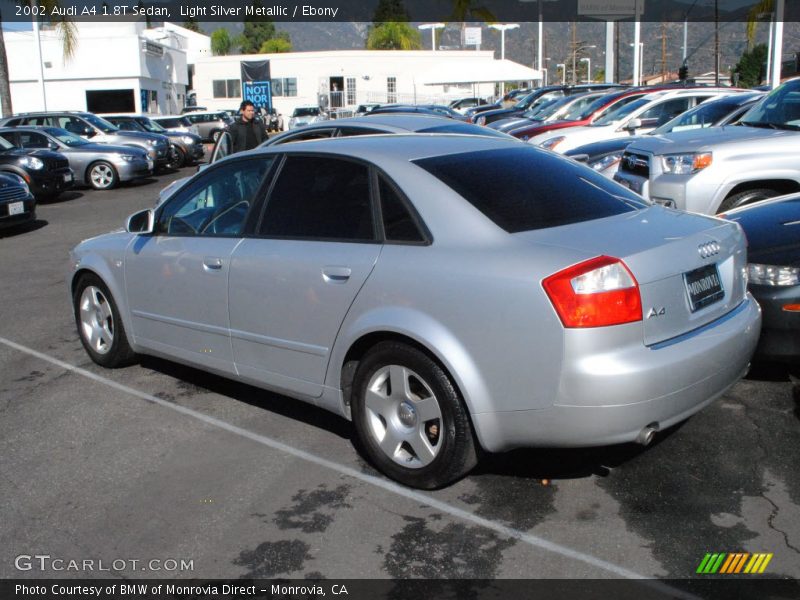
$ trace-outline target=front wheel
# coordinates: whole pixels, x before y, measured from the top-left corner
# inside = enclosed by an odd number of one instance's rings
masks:
[[[394,342],[384,342],[372,348],[361,362],[356,372],[353,390],[353,418],[358,440],[371,462],[389,477],[409,486],[424,489],[439,488],[452,482],[469,472],[477,462],[477,452],[469,417],[458,392],[443,369],[423,352],[405,344]]]
[[[211,137],[212,142],[216,144],[222,134],[222,131],[218,130],[216,130],[212,132]]]
[[[170,153],[169,161],[166,166],[170,169],[179,169],[184,167],[187,163],[187,158],[186,154],[182,149],[178,147],[174,147]]]
[[[74,315],[82,344],[92,360],[99,365],[109,368],[124,366],[135,361],[135,354],[130,346],[115,302],[105,283],[98,277],[92,274],[84,274],[74,289],[73,299]]]
[[[100,161],[92,164],[89,168],[88,179],[90,186],[97,190],[109,190],[115,188],[119,181],[119,178],[116,169],[109,163],[104,161]]]
[[[777,191],[765,188],[748,190],[731,195],[722,202],[717,212],[720,213],[752,203],[780,195]]]

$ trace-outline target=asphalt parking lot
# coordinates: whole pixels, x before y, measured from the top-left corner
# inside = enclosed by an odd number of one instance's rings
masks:
[[[568,451],[527,450],[489,457],[469,477],[444,490],[422,493],[402,488],[379,476],[354,450],[347,422],[311,406],[162,360],[148,358],[126,369],[106,371],[90,362],[77,337],[65,280],[68,250],[82,239],[123,226],[126,215],[154,204],[160,187],[194,171],[189,168],[105,193],[79,189],[38,208],[38,222],[29,229],[0,233],[0,488],[0,577],[335,578],[692,578],[706,552],[773,553],[763,577],[800,579],[800,389],[780,370],[766,369],[737,384],[711,407],[664,434],[651,447],[626,446]],[[81,569],[67,569],[70,560],[79,561]]]

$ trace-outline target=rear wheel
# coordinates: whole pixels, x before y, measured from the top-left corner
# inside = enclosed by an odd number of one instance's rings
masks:
[[[426,354],[408,345],[395,342],[383,342],[372,348],[361,362],[356,372],[353,390],[353,419],[359,442],[369,458],[377,468],[393,479],[412,487],[430,489],[444,486],[467,474],[477,464],[477,452],[469,417],[460,396],[444,370]]]
[[[105,283],[94,274],[84,274],[74,289],[73,304],[76,323],[82,344],[93,361],[103,367],[113,368],[127,365],[135,361],[135,354],[130,346],[115,302]]]
[[[92,188],[99,190],[106,190],[113,189],[118,184],[119,178],[116,170],[110,163],[103,161],[99,161],[90,165],[87,179]]]
[[[759,189],[755,189],[743,191],[732,195],[726,198],[721,204],[717,212],[720,213],[748,204],[780,195],[778,191],[766,188]]]

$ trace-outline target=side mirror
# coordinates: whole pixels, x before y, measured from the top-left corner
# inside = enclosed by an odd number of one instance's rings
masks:
[[[642,127],[642,123],[641,119],[635,118],[637,119],[632,119],[625,125],[624,129],[628,131],[632,132]]]
[[[51,150],[55,151],[59,149],[59,146],[54,142],[49,142],[48,144],[48,148]]]
[[[151,234],[154,230],[154,211],[151,209],[146,209],[133,214],[129,216],[126,222],[126,228],[127,232],[142,235]]]

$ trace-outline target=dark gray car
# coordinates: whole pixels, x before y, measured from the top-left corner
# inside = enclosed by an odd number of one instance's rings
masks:
[[[76,183],[87,185],[100,190],[112,189],[119,183],[146,177],[152,173],[154,164],[143,149],[134,147],[92,143],[63,129],[52,127],[16,127],[14,128],[0,128],[0,136],[19,148],[48,148],[59,152],[66,156],[74,173]]]
[[[174,168],[181,168],[187,165],[195,164],[204,157],[204,148],[201,137],[195,133],[169,131],[146,115],[103,115],[106,119],[121,129],[127,131],[136,131],[153,133],[167,136],[173,147],[170,162],[167,166]]]
[[[0,126],[7,127],[14,127],[23,125],[36,126],[57,127],[96,143],[111,144],[122,146],[136,146],[142,148],[154,162],[157,168],[166,165],[170,159],[169,152],[169,142],[166,136],[142,132],[122,131],[111,123],[100,117],[90,112],[80,112],[64,111],[56,112],[22,113],[0,121]]]

